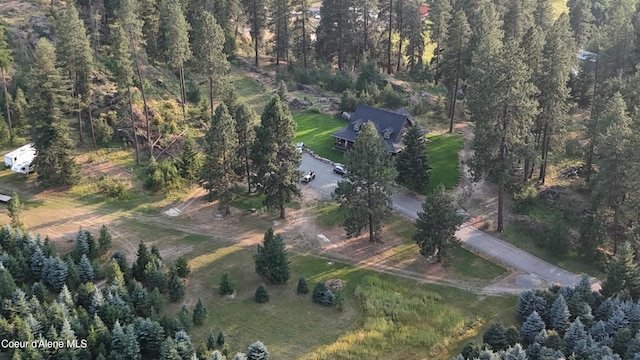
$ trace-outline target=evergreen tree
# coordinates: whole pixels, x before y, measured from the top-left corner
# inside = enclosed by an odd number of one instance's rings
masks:
[[[66,102],[65,85],[54,63],[56,57],[54,48],[46,39],[39,39],[34,52],[33,61],[29,75],[29,113],[33,123],[32,134],[37,152],[35,160],[35,167],[38,174],[38,179],[46,186],[70,186],[76,184],[79,180],[79,167],[72,155],[73,145],[69,136],[69,131],[66,123],[62,115],[62,110]]]
[[[225,345],[225,336],[222,330],[223,329],[221,329],[218,334],[216,340],[216,345],[221,348]]]
[[[505,39],[514,40],[519,42],[526,31],[533,25],[534,17],[533,19],[535,3],[532,1],[512,0],[508,0],[505,5],[506,9],[504,10],[503,21],[503,28],[505,35]]]
[[[163,53],[168,65],[178,69],[180,75],[181,105],[184,119],[186,120],[186,113],[185,109],[187,98],[186,99],[184,72],[184,64],[192,55],[189,45],[189,33],[190,27],[185,18],[180,3],[170,0],[161,0],[159,9],[160,15],[160,23],[159,30]]]
[[[165,330],[158,322],[150,319],[143,319],[139,317],[135,321],[134,325],[138,336],[141,354],[143,354],[152,358],[158,358],[160,354],[162,343],[165,338]]]
[[[83,254],[80,260],[79,266],[79,270],[80,282],[83,283],[92,282],[94,278],[94,270],[87,256]]]
[[[293,57],[298,61],[298,65],[301,62],[303,69],[307,69],[311,54],[311,38],[312,30],[309,23],[309,14],[310,0],[292,0],[291,4],[296,17],[292,24],[291,35],[291,49]]]
[[[380,136],[373,122],[368,121],[362,125],[355,143],[352,149],[344,155],[345,165],[348,170],[347,180],[339,181],[333,197],[340,203],[340,208],[346,211],[346,216],[343,224],[346,230],[348,237],[359,236],[363,228],[368,227],[370,242],[380,241],[380,234],[382,226],[382,221],[387,215],[391,206],[391,195],[393,180],[396,176],[396,172],[393,168],[388,146]]]
[[[220,290],[219,290],[221,295],[230,295],[234,293],[235,291],[234,285],[231,278],[229,273],[228,272],[224,272],[221,277],[220,284]]]
[[[87,110],[89,105],[87,102],[91,96],[91,88],[90,88],[93,64],[93,54],[89,37],[86,32],[83,21],[80,18],[77,8],[73,4],[69,4],[61,13],[56,23],[56,35],[57,39],[56,48],[56,54],[63,70],[69,77],[69,81],[72,85],[72,95],[76,98],[78,117],[78,130],[80,143],[84,143],[82,112],[84,103]],[[96,147],[95,138],[95,134],[92,130],[94,148]]]
[[[198,68],[207,76],[209,83],[209,106],[212,116],[214,109],[214,97],[215,87],[221,85],[221,81],[225,76],[229,70],[229,65],[226,54],[223,52],[225,41],[224,31],[210,12],[204,11],[196,17],[193,26],[193,30],[190,37],[192,42],[193,55]]]
[[[236,173],[240,176],[245,176],[247,180],[247,184],[248,192],[251,193],[251,172],[252,168],[251,157],[251,150],[255,134],[254,129],[255,113],[244,103],[238,105],[235,111],[236,127],[236,133],[238,137],[238,148],[237,152],[239,157],[238,166]]]
[[[30,258],[30,267],[31,275],[36,281],[40,280],[43,266],[44,266],[45,256],[41,248],[41,247],[37,246]]]
[[[570,353],[574,351],[580,340],[584,340],[587,336],[584,326],[581,322],[580,319],[576,319],[569,327],[564,337],[564,341],[566,346],[567,351]]]
[[[453,10],[450,1],[433,1],[429,9],[429,17],[431,21],[430,32],[430,39],[436,46],[434,51],[435,59],[434,79],[435,85],[438,85],[441,75],[441,53],[447,37],[449,23],[451,19]],[[460,35],[453,31],[454,37]],[[454,23],[453,26],[459,26],[459,23]],[[455,21],[460,21],[460,18]]]
[[[573,33],[574,38],[577,46],[581,48],[586,45],[591,38],[596,29],[594,24],[595,18],[591,10],[592,1],[588,0],[574,0],[569,2],[569,19]]]
[[[212,331],[210,331],[207,340],[207,346],[206,344],[207,350],[214,350],[216,347],[215,336]]]
[[[354,1],[350,0],[325,0],[320,10],[321,19],[316,30],[316,39],[315,46],[317,55],[319,60],[329,63],[333,63],[335,58],[337,62],[338,70],[343,71],[345,67],[351,43],[351,38],[354,37],[355,27],[351,18]],[[363,50],[366,51],[369,37],[368,31],[370,27],[367,23],[372,17],[370,13],[375,10],[365,5],[363,13]]]
[[[405,147],[401,153],[397,156],[396,167],[398,174],[398,181],[413,190],[420,193],[424,192],[429,186],[430,175],[429,171],[431,168],[428,161],[426,140],[422,134],[420,129],[417,125],[413,125],[407,131],[403,139]]]
[[[288,108],[281,100],[279,96],[274,95],[266,106],[261,116],[261,124],[255,129],[256,137],[252,150],[252,159],[256,169],[257,178],[262,180],[261,192],[266,195],[264,202],[268,208],[276,207],[280,212],[280,218],[285,219],[285,205],[301,194],[298,184],[300,173],[298,169],[301,159],[301,155],[294,147],[292,140],[295,135],[295,123]]]
[[[235,120],[229,113],[226,105],[223,103],[218,106],[212,119],[211,124],[205,136],[205,142],[204,146],[205,160],[201,170],[200,179],[201,186],[208,191],[208,195],[209,201],[213,201],[214,192],[220,201],[220,208],[225,215],[230,215],[230,209],[229,205],[233,197],[232,188],[236,180],[235,171],[237,160],[238,138],[236,132],[236,125]]]
[[[140,18],[143,23],[142,28],[143,41],[146,45],[146,52],[152,60],[158,61],[161,55],[160,42],[160,21],[159,0],[140,0],[139,4]]]
[[[533,13],[533,23],[535,28],[539,29],[542,33],[546,33],[550,30],[553,25],[554,14],[553,13],[553,6],[551,0],[535,0],[535,9]]]
[[[602,64],[601,69],[603,69],[605,74],[605,78],[612,77],[624,77],[635,72],[635,65],[639,62],[635,57],[635,36],[633,24],[633,17],[635,6],[632,2],[621,0],[612,0],[606,8],[603,22],[599,29],[602,37],[603,48],[598,54],[598,61]]]
[[[111,246],[111,235],[106,226],[104,225],[103,225],[100,230],[100,236],[98,242],[98,253],[101,255],[105,254]]]
[[[226,360],[226,357],[218,350],[214,350],[211,355],[210,360]]]
[[[592,198],[595,202],[595,206],[610,213],[610,221],[612,225],[611,238],[613,242],[613,252],[617,252],[619,243],[626,237],[624,224],[628,224],[635,216],[635,205],[628,206],[632,203],[637,203],[637,190],[640,183],[634,175],[638,169],[638,162],[634,160],[638,147],[638,136],[632,129],[632,120],[627,114],[621,94],[616,92],[608,102],[601,115],[601,121],[607,125],[605,131],[596,138],[594,158],[599,170],[593,180],[593,189]]]
[[[270,17],[267,21],[267,26],[272,34],[273,51],[275,55],[275,64],[279,66],[281,59],[288,62],[289,58],[290,32],[289,26],[291,15],[291,0],[272,0],[269,5]]]
[[[305,278],[304,277],[300,277],[297,288],[297,293],[300,294],[305,294],[309,293],[309,291],[307,283]]]
[[[269,292],[265,285],[264,284],[260,284],[256,289],[254,297],[256,302],[259,303],[267,303],[269,300]]]
[[[630,295],[633,299],[637,299],[640,295],[640,278],[637,264],[635,262],[634,251],[628,242],[621,246],[620,250],[615,258],[607,263],[605,272],[607,276],[602,283],[602,287],[601,294],[607,297],[617,296],[622,297]]]
[[[444,44],[444,50],[442,62],[443,82],[448,89],[449,109],[448,116],[450,120],[449,133],[453,132],[453,127],[456,104],[460,79],[464,70],[464,61],[467,48],[469,45],[471,29],[464,11],[458,9],[453,15]]]
[[[132,131],[131,136],[134,140],[134,144],[136,163],[140,165],[138,140],[133,108],[132,95],[132,91],[134,72],[132,57],[132,53],[126,33],[126,28],[118,24],[111,26],[112,47],[113,57],[115,66],[115,78],[120,92],[126,89],[129,107],[129,116],[131,121]]]
[[[492,323],[489,327],[485,332],[482,339],[484,343],[488,344],[492,350],[496,351],[505,350],[508,345],[506,335],[506,331],[503,325],[498,323]]]
[[[11,105],[11,121],[14,129],[17,131],[28,126],[28,122],[27,111],[28,105],[25,94],[22,88],[18,87],[16,91],[16,94]],[[1,68],[0,71],[1,74]]]
[[[133,288],[130,293],[130,299],[132,307],[137,316],[143,316],[147,314],[148,310],[146,307],[147,305],[148,292],[141,283],[134,280],[134,284]]]
[[[11,195],[11,199],[7,205],[7,213],[11,221],[10,223],[12,227],[17,228],[22,228],[24,225],[20,218],[22,212],[22,208],[20,200],[17,192],[13,191]]]
[[[9,138],[10,144],[13,144],[14,135],[11,114],[11,110],[7,88],[5,73],[8,73],[13,63],[12,51],[7,41],[7,32],[4,24],[0,24],[0,75],[2,79],[3,92],[5,101],[6,118],[9,128]]]
[[[267,17],[266,4],[265,0],[241,0],[244,7],[249,28],[249,32],[253,43],[254,51],[255,66],[259,67],[259,49],[264,37],[264,29],[266,25]]]
[[[271,227],[265,233],[262,245],[258,245],[257,249],[257,253],[253,255],[256,273],[273,284],[283,284],[287,282],[290,276],[288,256],[283,239],[280,234],[275,236]]]
[[[142,30],[143,23],[140,18],[139,3],[133,0],[120,0],[120,5],[118,15],[118,21],[124,33],[117,36],[118,41],[126,40],[121,44],[127,44],[129,49],[128,54],[130,59],[120,66],[127,66],[129,69],[121,75],[123,76],[131,74],[130,80],[132,80],[134,70],[138,81],[137,85],[141,92],[143,103],[143,111],[145,116],[146,132],[151,157],[153,158],[153,143],[151,140],[150,121],[146,96],[141,70],[142,64],[146,57],[144,49],[144,40]],[[132,108],[131,111],[133,131],[135,133],[135,127]],[[135,134],[134,137],[137,149],[137,139]],[[122,62],[122,59],[117,60]]]
[[[258,341],[250,345],[247,351],[246,356],[246,360],[269,360],[269,353],[266,346],[262,342]]]
[[[534,339],[539,332],[545,329],[545,323],[537,312],[538,311],[534,311],[527,319],[523,324],[521,330],[521,335],[524,343],[528,344],[534,341]]]
[[[420,9],[422,3],[419,1],[409,1],[406,3],[402,1],[399,3],[405,7],[404,13],[405,11],[406,16],[404,28],[408,41],[408,45],[405,51],[405,56],[408,57],[408,67],[410,72],[416,73],[423,69],[423,55],[425,51],[425,41],[426,25],[422,17]]]
[[[195,140],[189,136],[184,140],[182,147],[182,152],[178,163],[178,167],[181,177],[185,180],[190,184],[197,180],[200,169],[200,163],[196,146]]]
[[[146,274],[145,273],[147,266],[152,260],[147,247],[141,240],[139,243],[136,262],[132,265],[132,274],[135,280],[142,282],[145,281]]]
[[[185,293],[185,290],[183,281],[176,275],[174,275],[169,283],[169,291],[170,301],[175,302],[183,298]]]
[[[459,241],[454,234],[463,222],[462,216],[458,214],[451,195],[447,193],[443,185],[441,183],[433,192],[428,194],[422,205],[422,211],[418,213],[418,217],[415,222],[416,228],[416,232],[413,237],[414,240],[419,247],[421,255],[428,257],[435,255],[440,262],[449,255],[451,248],[457,245]]]
[[[44,283],[51,291],[58,292],[61,290],[67,279],[68,271],[68,265],[62,260],[58,257],[50,257],[45,259],[44,264],[42,270],[42,279]]]
[[[89,245],[87,241],[87,237],[85,232],[83,231],[81,227],[80,227],[78,232],[76,236],[76,244],[75,249],[76,255],[75,259],[79,259],[82,255],[88,255],[89,253]]]
[[[561,335],[563,335],[569,327],[571,314],[568,307],[564,297],[562,294],[559,294],[557,298],[553,304],[550,311],[550,321],[551,329],[555,330]]]
[[[180,256],[175,262],[173,266],[173,268],[178,276],[182,278],[186,278],[189,274],[191,270],[187,260],[184,256]]]
[[[198,300],[194,309],[193,313],[193,317],[192,319],[194,324],[198,326],[198,325],[202,325],[208,316],[208,312],[201,299],[202,298],[198,298]]]
[[[568,105],[569,89],[567,85],[575,57],[573,53],[575,46],[571,40],[569,21],[567,15],[560,15],[547,35],[543,51],[543,66],[545,73],[537,84],[540,91],[539,101],[540,105],[540,118],[542,119],[538,138],[542,139],[541,150],[541,163],[539,181],[544,184],[546,176],[548,155],[551,139],[564,125],[568,118],[569,104]]]
[[[114,360],[135,359],[133,360],[141,359],[140,347],[136,336],[134,326],[131,324],[127,326],[124,330],[120,324],[119,320],[117,320],[112,331],[110,354],[109,358]]]
[[[473,146],[475,153],[470,162],[470,167],[475,180],[486,178],[498,186],[498,220],[497,231],[501,233],[504,229],[503,213],[504,201],[504,188],[509,178],[509,173],[515,159],[526,153],[526,138],[537,113],[537,104],[533,97],[538,91],[529,81],[532,72],[525,65],[517,44],[509,41],[499,52],[494,49],[490,39],[484,39],[474,55],[473,73],[470,81],[468,94],[469,108],[476,123],[475,135]]]

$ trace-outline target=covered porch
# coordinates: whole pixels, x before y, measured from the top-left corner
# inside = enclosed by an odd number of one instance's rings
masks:
[[[348,140],[339,138],[335,138],[334,141],[333,149],[338,151],[345,152],[349,150],[353,147],[353,142]]]

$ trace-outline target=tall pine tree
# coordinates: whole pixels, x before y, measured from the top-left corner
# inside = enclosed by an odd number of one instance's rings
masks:
[[[214,94],[216,86],[220,86],[225,76],[229,69],[229,65],[226,54],[223,52],[225,40],[223,30],[218,24],[215,18],[211,13],[204,11],[195,18],[191,35],[193,54],[196,63],[198,67],[207,77],[209,84],[209,106],[212,116],[214,111]]]
[[[469,86],[469,108],[476,125],[473,147],[475,152],[470,165],[475,180],[486,178],[498,186],[498,220],[497,231],[501,232],[504,228],[503,210],[504,204],[504,189],[514,162],[523,155],[526,144],[525,139],[530,133],[537,111],[537,101],[533,98],[537,93],[537,89],[530,83],[531,71],[526,65],[518,45],[511,40],[500,49],[494,49],[490,39],[484,39],[474,55],[473,70]]]
[[[189,45],[189,31],[190,27],[186,20],[179,2],[171,0],[162,0],[160,6],[160,35],[163,53],[168,65],[179,70],[181,97],[181,104],[183,117],[186,121],[186,98],[184,68],[184,63],[189,60],[192,54]]]
[[[298,169],[301,159],[301,155],[294,147],[292,140],[295,134],[295,123],[287,106],[280,99],[279,95],[274,95],[266,106],[261,116],[261,125],[255,128],[256,137],[251,152],[251,157],[255,166],[257,177],[262,183],[261,192],[266,195],[265,204],[268,208],[275,207],[279,210],[281,219],[285,219],[285,205],[301,194],[298,185],[300,174]]]
[[[201,171],[200,180],[202,187],[208,191],[209,201],[213,200],[213,196],[215,193],[220,201],[220,208],[225,215],[230,214],[230,210],[229,205],[233,195],[232,190],[234,184],[236,180],[235,170],[238,159],[237,151],[238,147],[238,137],[236,131],[236,124],[235,120],[229,113],[226,105],[224,103],[218,106],[205,136],[204,150],[205,158]]]
[[[340,203],[340,207],[346,211],[345,219],[343,224],[346,230],[348,237],[359,236],[364,228],[368,229],[370,242],[380,242],[380,233],[382,229],[382,222],[388,214],[391,208],[391,198],[393,183],[397,173],[393,166],[388,146],[380,136],[373,122],[368,121],[362,125],[352,149],[344,155],[346,167],[348,171],[346,180],[339,181],[333,197]]]
[[[37,152],[35,165],[39,180],[46,186],[68,186],[76,184],[79,180],[79,166],[73,157],[73,145],[69,135],[69,130],[66,122],[62,115],[62,110],[67,103],[68,95],[65,91],[66,85],[54,63],[56,58],[54,47],[45,39],[41,39],[36,46],[29,75],[29,113],[33,123],[32,134]]]

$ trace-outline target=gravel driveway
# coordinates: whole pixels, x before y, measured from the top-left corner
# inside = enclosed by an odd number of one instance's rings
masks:
[[[506,242],[496,238],[465,223],[458,231],[456,235],[466,246],[499,262],[525,273],[534,278],[544,280],[549,285],[557,283],[568,286],[574,286],[580,281],[580,276],[564,270]],[[303,153],[300,170],[304,171],[315,170],[317,179],[306,185],[302,185],[314,190],[323,197],[330,198],[341,177],[333,173],[333,165],[313,157],[307,153]],[[393,206],[395,211],[412,219],[416,219],[421,207],[421,201],[401,193],[397,193],[392,196]],[[595,291],[601,287],[597,279],[592,279],[592,287]]]

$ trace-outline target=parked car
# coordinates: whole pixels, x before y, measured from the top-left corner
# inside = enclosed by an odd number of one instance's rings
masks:
[[[304,143],[302,142],[298,142],[296,146],[297,151],[301,153],[302,153],[304,145]]]
[[[301,181],[302,183],[307,184],[313,180],[315,179],[315,173],[314,171],[310,171],[306,173],[305,173],[302,178]]]
[[[343,177],[345,177],[347,174],[346,168],[341,164],[338,163],[334,164],[333,172]]]

